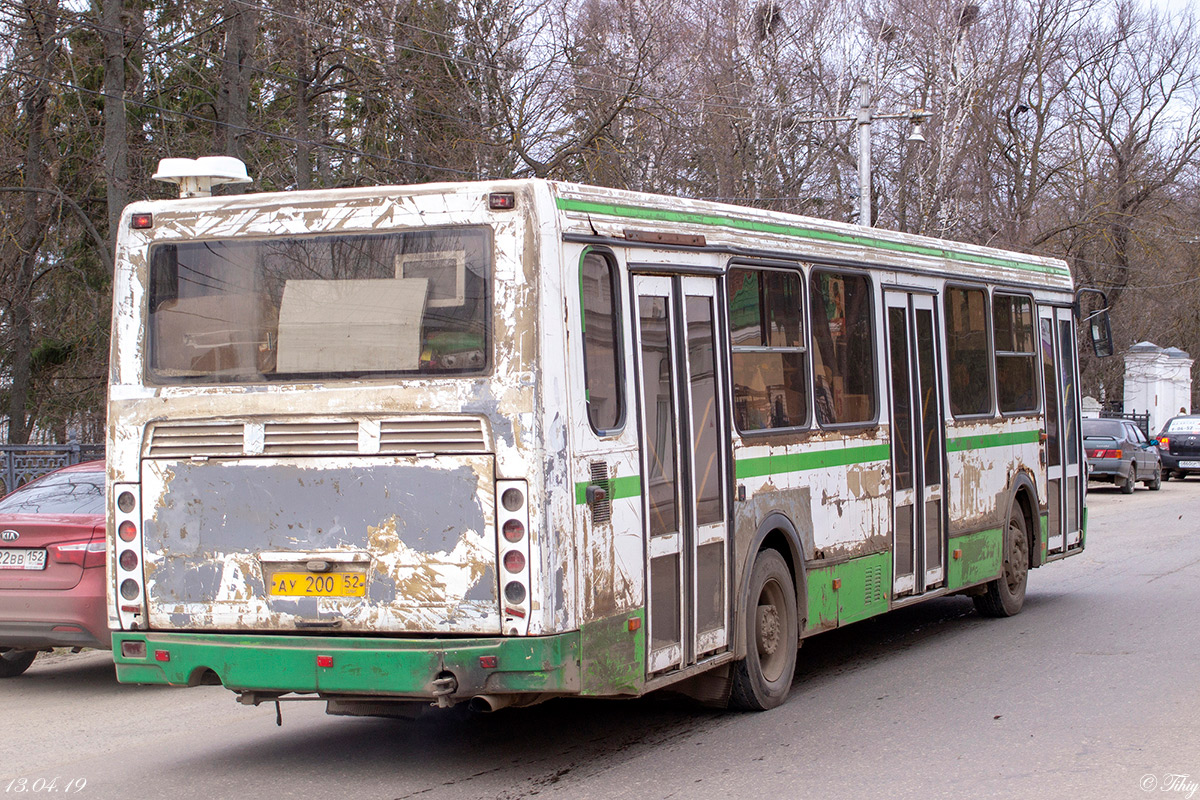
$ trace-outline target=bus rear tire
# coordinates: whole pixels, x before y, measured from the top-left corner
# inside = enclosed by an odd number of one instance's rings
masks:
[[[758,553],[753,567],[749,596],[752,601],[745,614],[747,652],[745,658],[735,664],[730,703],[735,708],[758,711],[771,709],[783,703],[789,692],[794,675],[798,648],[798,616],[794,584],[786,562],[776,550],[768,549]]]
[[[1020,507],[1014,502],[1006,532],[1003,571],[1000,577],[986,584],[984,593],[972,598],[979,614],[991,617],[1009,617],[1021,612],[1025,599],[1029,567],[1029,543],[1024,515]]]

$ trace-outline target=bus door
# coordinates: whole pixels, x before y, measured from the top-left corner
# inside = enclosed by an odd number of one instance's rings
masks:
[[[634,291],[640,410],[643,514],[645,518],[648,640],[648,673],[656,673],[694,663],[708,654],[728,648],[728,544],[725,489],[727,485],[725,445],[729,436],[720,387],[724,384],[716,279],[686,276],[634,276]]]
[[[1081,514],[1084,486],[1080,440],[1078,398],[1076,389],[1077,357],[1071,309],[1039,306],[1039,340],[1042,360],[1045,448],[1048,514],[1046,536],[1048,557],[1061,556],[1081,543]]]
[[[885,292],[890,373],[893,486],[893,596],[916,596],[945,584],[945,533],[943,519],[944,422],[940,399],[941,371],[934,300],[933,295],[902,291]]]

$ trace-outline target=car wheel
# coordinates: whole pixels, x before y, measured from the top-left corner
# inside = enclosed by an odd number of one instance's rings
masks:
[[[25,672],[33,662],[37,655],[37,651],[31,650],[18,650],[7,648],[0,648],[0,678],[7,678],[19,676]]]
[[[1131,465],[1129,475],[1121,485],[1121,492],[1125,494],[1132,494],[1136,486],[1137,478],[1136,466]]]
[[[746,657],[735,665],[730,701],[734,707],[749,710],[766,710],[780,705],[788,695],[794,675],[798,646],[798,616],[794,585],[787,564],[778,552],[768,549],[758,553],[752,572],[749,596],[751,600],[745,614]]]
[[[1029,566],[1029,544],[1024,515],[1018,505],[1014,504],[1006,532],[1005,553],[1003,564],[1003,572],[1000,577],[986,584],[984,593],[973,597],[974,606],[982,615],[992,617],[1008,617],[1019,613],[1023,607],[1026,591]]]
[[[1153,491],[1161,490],[1163,470],[1160,466],[1156,466],[1154,474],[1152,478],[1146,482],[1146,486]]]

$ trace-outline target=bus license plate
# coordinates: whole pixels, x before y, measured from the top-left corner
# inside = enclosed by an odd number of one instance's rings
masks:
[[[366,582],[366,574],[354,572],[317,573],[299,572],[275,572],[271,579],[268,594],[275,596],[357,597],[365,596]]]
[[[1185,469],[1200,469],[1200,461],[1179,461],[1179,467]]]
[[[47,551],[43,549],[27,549],[5,548],[0,550],[0,569],[45,570]]]

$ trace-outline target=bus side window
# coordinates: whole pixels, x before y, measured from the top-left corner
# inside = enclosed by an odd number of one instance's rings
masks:
[[[945,297],[949,386],[949,394],[952,413],[956,416],[989,414],[992,410],[991,381],[989,370],[990,357],[987,324],[987,295],[984,289],[947,287]]]
[[[623,427],[625,413],[622,342],[618,295],[616,288],[616,268],[611,258],[600,252],[590,251],[584,255],[580,270],[583,335],[584,376],[589,421],[594,431],[602,435],[612,433]]]
[[[993,299],[993,333],[999,409],[1003,413],[1020,413],[1034,411],[1038,408],[1033,306],[1031,298],[997,293]]]
[[[774,429],[803,427],[808,424],[807,355],[804,343],[800,276],[797,272],[734,267],[729,270],[727,287],[732,351],[732,374],[734,386],[734,417],[738,429],[744,433]]]
[[[876,418],[877,401],[874,368],[874,334],[870,284],[866,276],[834,273],[821,270],[813,272],[810,280],[814,361],[814,403],[818,420],[823,426],[869,422]]]

